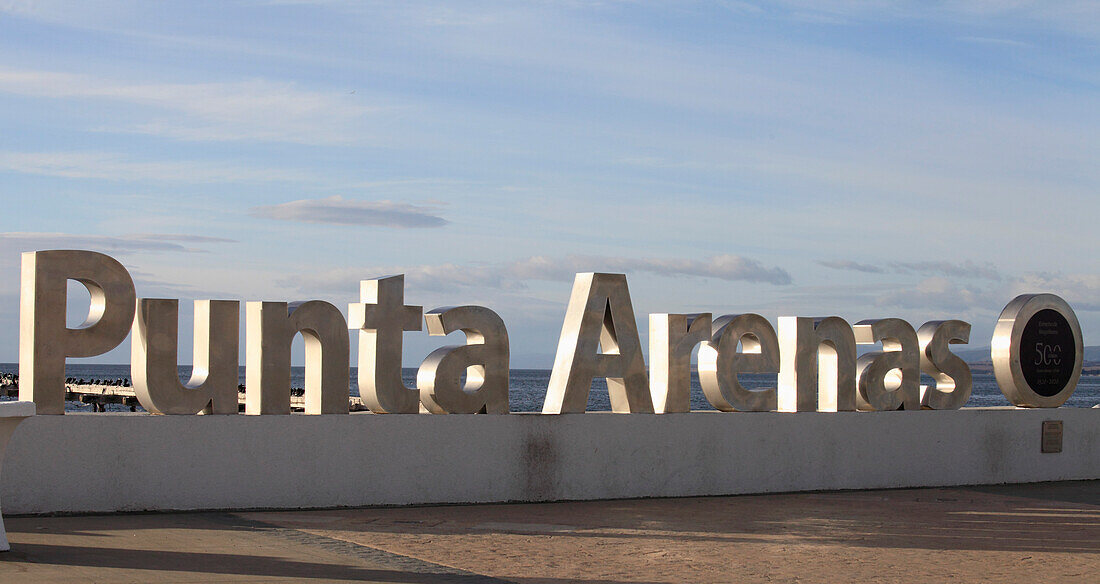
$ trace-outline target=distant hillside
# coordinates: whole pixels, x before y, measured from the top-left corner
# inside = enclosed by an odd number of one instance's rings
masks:
[[[969,363],[986,362],[991,360],[990,354],[991,348],[988,346],[969,349],[959,349],[954,345],[951,350]],[[1084,349],[1084,362],[1100,362],[1100,346],[1086,346]]]

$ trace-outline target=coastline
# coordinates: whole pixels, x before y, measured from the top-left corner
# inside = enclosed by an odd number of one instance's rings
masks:
[[[126,386],[129,382],[129,366],[106,364],[70,364],[67,368],[67,375],[73,382],[67,384],[67,411],[85,411],[89,409],[100,409],[96,404],[102,404],[105,411],[128,411],[138,404],[131,388]],[[511,369],[510,374],[510,409],[514,412],[537,412],[541,410],[550,374],[549,369]],[[1011,406],[1002,394],[992,373],[991,362],[971,364],[974,377],[974,386],[971,398],[965,407],[992,407]],[[1090,362],[1091,369],[1084,369],[1074,394],[1063,407],[1088,408],[1100,405],[1100,375],[1084,375],[1085,370],[1100,372],[1100,363]],[[0,363],[0,400],[17,399],[18,391],[11,385],[19,367],[14,363]],[[588,406],[589,412],[609,411],[610,405],[603,380],[597,379],[593,383]],[[696,371],[691,372],[692,410],[713,410],[703,396]],[[358,397],[357,370],[351,369],[349,376],[349,411],[359,411],[366,408]],[[775,376],[749,374],[742,380],[750,389],[774,386]],[[299,402],[304,382],[304,367],[292,367],[292,400]],[[406,386],[415,388],[416,368],[403,368],[402,377]],[[190,367],[179,367],[181,380],[190,375]],[[244,376],[242,367],[239,380],[243,386]],[[922,383],[930,383],[930,378],[924,377]]]

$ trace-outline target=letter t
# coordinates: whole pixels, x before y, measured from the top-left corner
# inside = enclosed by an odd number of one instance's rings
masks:
[[[418,390],[405,387],[401,378],[403,331],[422,331],[422,306],[404,306],[404,274],[361,281],[361,302],[349,305],[349,329],[359,329],[358,381],[361,397],[372,412],[379,413],[416,413],[420,410]]]

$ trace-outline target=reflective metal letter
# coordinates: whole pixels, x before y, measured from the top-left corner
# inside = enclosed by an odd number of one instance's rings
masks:
[[[908,322],[895,318],[859,321],[853,328],[856,344],[874,344],[881,341],[884,351],[864,353],[857,361],[857,409],[883,411],[920,409],[919,377],[920,373],[919,346],[916,332]]]
[[[346,321],[338,309],[328,302],[314,300],[305,302],[288,304],[284,302],[247,302],[246,310],[246,414],[290,414],[291,344],[296,333],[301,332],[305,347],[305,414],[347,414],[349,410],[349,341]]]
[[[194,305],[194,354],[191,378],[185,386],[180,382],[177,369],[178,299],[138,299],[133,328],[131,370],[134,391],[140,404],[150,412],[164,414],[195,414],[200,412],[218,414],[238,414],[238,398],[239,302],[223,300],[195,300]]]
[[[125,339],[133,320],[135,301],[135,292],[132,278],[124,267],[111,257],[96,252],[75,250],[52,250],[22,253],[20,307],[20,347],[19,352],[20,400],[35,402],[38,414],[64,414],[65,363],[66,357],[89,357],[104,353],[116,347]],[[89,313],[84,323],[74,330],[66,327],[67,283],[69,279],[78,281],[88,289],[91,298]]]
[[[922,406],[931,409],[959,409],[967,403],[971,395],[972,387],[972,375],[969,365],[962,359],[950,351],[949,344],[968,344],[971,324],[958,320],[925,322],[918,330],[917,334],[920,347],[920,369],[935,380],[935,386],[920,385]]]
[[[724,315],[715,320],[712,338],[701,346],[699,354],[699,373],[701,386],[708,401],[719,411],[772,411],[777,409],[777,388],[750,390],[739,382],[737,375],[741,373],[777,373],[780,369],[780,356],[778,340],[774,329],[766,319],[757,314]],[[743,346],[742,352],[737,351],[738,341]]]
[[[473,414],[482,412],[492,414],[507,414],[509,410],[508,393],[509,369],[509,343],[506,328],[502,319],[490,309],[478,306],[436,308],[423,315],[430,336],[443,336],[460,329],[465,334],[467,343],[463,345],[440,347],[428,355],[418,370],[417,379],[421,402],[431,414]],[[463,371],[467,374],[464,386],[460,383]]]
[[[690,412],[690,358],[694,346],[709,339],[711,332],[711,314],[673,314],[661,313],[649,315],[650,335],[650,389],[655,413]]]
[[[358,381],[361,397],[372,412],[379,413],[419,413],[418,391],[404,386],[401,376],[403,331],[418,331],[422,329],[421,317],[422,306],[404,306],[404,275],[397,275],[361,281],[361,303],[349,304],[349,328],[359,329]]]
[[[855,369],[856,355],[854,334],[850,325],[840,317],[811,318],[805,317],[779,317],[780,364],[778,403],[778,411],[854,411],[856,404]]]
[[[543,410],[544,414],[583,413],[585,409],[593,377],[606,377],[612,411],[619,413],[652,413],[653,409],[645,366],[625,274],[577,273],[565,318]]]

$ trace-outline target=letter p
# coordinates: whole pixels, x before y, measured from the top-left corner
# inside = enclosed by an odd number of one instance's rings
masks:
[[[89,357],[104,353],[119,345],[126,337],[134,319],[136,294],[131,276],[119,262],[109,256],[95,252],[78,250],[51,250],[23,253],[21,269],[19,369],[20,400],[33,401],[39,414],[64,414],[65,363],[66,357]],[[88,289],[91,299],[89,313],[84,323],[75,329],[66,327],[67,283],[70,279],[78,281]]]

